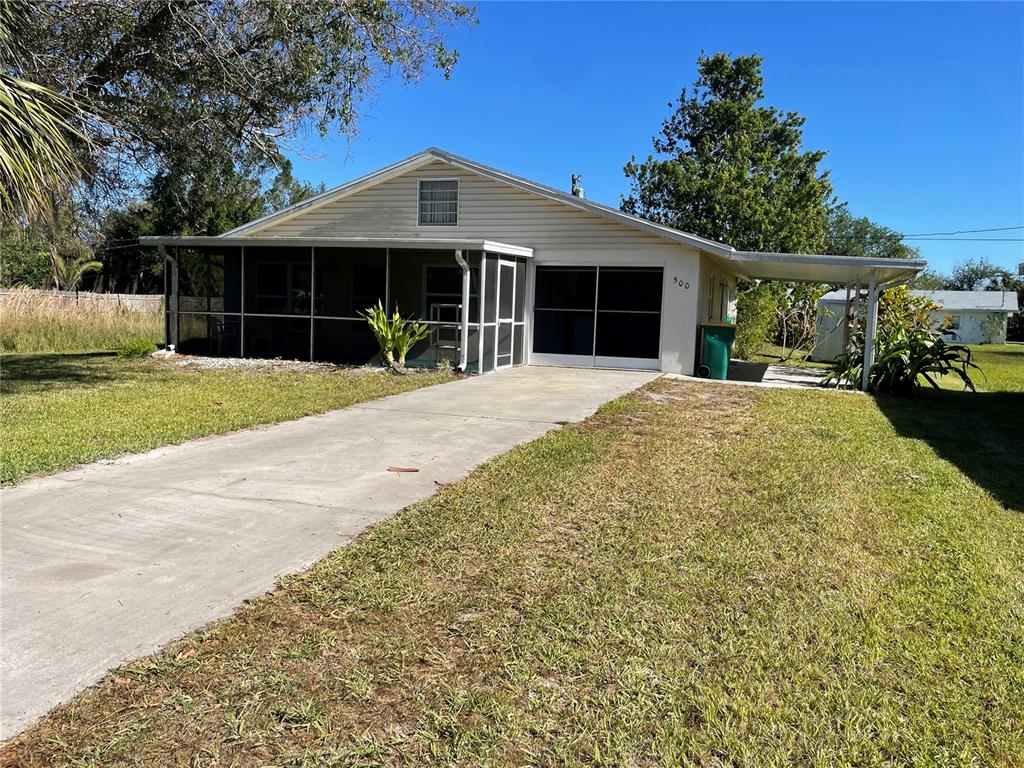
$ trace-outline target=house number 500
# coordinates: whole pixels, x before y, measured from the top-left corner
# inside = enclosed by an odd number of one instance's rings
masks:
[[[673,276],[673,283],[678,286],[684,289],[689,289],[690,285],[689,282],[684,282],[680,280],[678,276]]]

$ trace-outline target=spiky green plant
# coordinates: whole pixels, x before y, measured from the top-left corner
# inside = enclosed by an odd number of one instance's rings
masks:
[[[972,370],[981,370],[973,361],[973,354],[968,346],[947,341],[943,335],[951,333],[943,327],[933,328],[930,314],[941,308],[925,299],[911,296],[905,286],[882,294],[879,311],[878,346],[875,362],[868,375],[868,386],[871,391],[903,395],[910,394],[921,388],[922,381],[939,390],[936,378],[950,374],[958,375],[965,387],[975,391],[975,386],[970,374]],[[838,357],[822,382],[854,389],[860,385],[863,370],[865,342],[862,323],[851,339],[852,350]]]
[[[429,326],[402,317],[396,308],[395,312],[389,316],[379,300],[376,305],[368,308],[362,315],[366,319],[379,345],[381,360],[388,369],[400,373],[404,373],[406,356],[415,345],[427,337],[430,331]]]

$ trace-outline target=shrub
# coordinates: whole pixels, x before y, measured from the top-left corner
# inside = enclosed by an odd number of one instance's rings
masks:
[[[923,380],[938,390],[936,378],[953,373],[960,377],[966,387],[974,391],[975,387],[970,375],[971,369],[981,371],[973,361],[971,350],[965,345],[948,342],[943,338],[944,328],[932,328],[930,313],[941,308],[924,298],[911,296],[905,286],[884,293],[880,301],[876,360],[869,373],[868,386],[872,391],[905,395],[920,390]],[[860,385],[864,361],[865,338],[862,325],[852,336],[852,351],[839,356],[822,382],[855,389]]]
[[[1005,319],[1005,315],[993,312],[987,313],[981,324],[981,330],[984,342],[989,344],[996,343],[1003,334]]]
[[[157,346],[152,340],[145,338],[140,338],[123,344],[116,349],[118,357],[125,358],[144,357],[150,355],[157,350]]]
[[[762,283],[742,289],[737,295],[737,328],[733,354],[740,359],[750,359],[761,350],[768,341],[775,324],[776,301],[766,284]]]

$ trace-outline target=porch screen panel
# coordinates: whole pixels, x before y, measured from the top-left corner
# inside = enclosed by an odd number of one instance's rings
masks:
[[[495,352],[496,336],[497,326],[493,325],[484,325],[483,363],[481,369],[484,372],[489,372],[495,370]]]
[[[241,312],[241,257],[240,248],[209,253],[209,281],[210,311],[236,313]]]
[[[247,313],[245,317],[245,345],[244,356],[267,359],[279,358],[291,360],[310,360],[310,340],[311,326],[309,317],[264,317],[252,316]]]
[[[543,354],[594,355],[594,308],[597,283],[597,267],[570,267],[538,266],[536,270],[536,281],[534,315],[534,352]]]
[[[367,250],[316,248],[315,315],[355,319],[379,301],[383,305],[385,301],[387,266],[386,252],[382,250]]]
[[[184,249],[180,249],[178,255],[178,281],[179,311],[186,312],[205,312],[209,310],[209,275],[210,269],[208,253]]]
[[[246,249],[245,268],[245,314],[300,315],[309,316],[311,309],[311,251],[309,247],[298,248],[278,247],[250,247]],[[305,356],[308,360],[309,351],[307,346]],[[248,318],[246,333],[248,337]]]
[[[486,304],[484,312],[484,320],[487,324],[496,322],[497,292],[498,264],[498,258],[493,255],[489,254],[486,256],[485,285]]]
[[[241,353],[241,317],[218,314],[180,314],[179,319],[179,340],[178,351],[188,354],[230,357],[239,357]]]
[[[526,286],[526,277],[527,261],[524,259],[516,259],[516,279],[515,296],[514,319],[517,323],[524,321],[524,317]]]
[[[314,324],[314,360],[341,364],[362,365],[375,362],[379,359],[379,349],[376,341],[365,320],[345,320],[315,319]]]

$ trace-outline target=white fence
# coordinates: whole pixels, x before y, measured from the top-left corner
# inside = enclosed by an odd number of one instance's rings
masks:
[[[0,289],[0,301],[5,300],[7,296],[16,293],[22,295],[34,295],[60,299],[70,305],[91,305],[103,308],[121,307],[134,311],[163,311],[163,295],[125,294],[84,292],[74,291],[60,291],[19,288],[13,291],[9,289]]]

